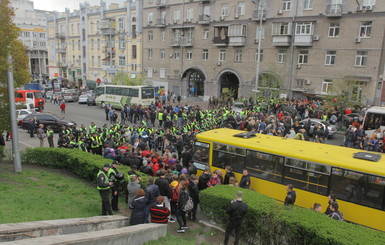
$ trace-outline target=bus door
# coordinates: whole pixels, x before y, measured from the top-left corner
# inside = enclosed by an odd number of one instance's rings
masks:
[[[194,166],[198,169],[198,175],[202,174],[206,167],[209,167],[210,156],[211,148],[211,144],[209,143],[198,141],[196,141],[193,148],[193,154],[192,158]]]

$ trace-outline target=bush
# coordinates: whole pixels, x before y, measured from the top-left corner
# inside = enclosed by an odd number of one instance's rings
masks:
[[[94,181],[96,184],[96,178],[98,171],[102,168],[105,163],[111,164],[113,160],[106,159],[99,155],[95,155],[74,149],[56,148],[29,148],[22,152],[22,162],[25,164],[29,164],[53,168],[66,169],[80,177],[90,181]],[[127,184],[127,172],[131,170],[131,168],[120,164],[117,171],[124,173],[125,179],[122,185],[124,188]],[[138,171],[137,173],[141,175],[141,184],[144,189],[147,185],[148,176]]]
[[[249,205],[249,211],[245,218],[243,228],[244,239],[253,244],[348,244],[383,244],[385,240],[385,233],[377,231],[361,226],[334,220],[327,216],[316,212],[312,210],[294,206],[285,206],[271,198],[250,190],[243,190],[244,196],[244,201]],[[239,188],[221,185],[212,188],[208,188],[200,193],[201,206],[205,213],[219,223],[227,225],[228,217],[225,210],[230,201],[234,199],[236,192]]]

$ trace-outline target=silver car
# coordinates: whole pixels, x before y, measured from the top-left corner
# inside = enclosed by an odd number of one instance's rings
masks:
[[[242,102],[234,102],[234,103],[231,107],[232,111],[236,112],[240,112],[239,113],[243,111],[245,108],[244,103]]]
[[[80,95],[79,98],[78,103],[81,104],[86,104],[87,102],[87,100],[90,95],[88,94],[82,94],[84,95]]]
[[[310,126],[309,134],[311,135],[313,134],[314,126],[318,124],[321,124],[323,128],[327,127],[329,132],[329,136],[334,136],[338,131],[336,126],[334,125],[332,125],[325,121],[323,121],[320,119],[314,118],[310,118],[311,125]],[[305,119],[301,121],[300,122],[301,125],[305,125],[308,121],[310,119]]]

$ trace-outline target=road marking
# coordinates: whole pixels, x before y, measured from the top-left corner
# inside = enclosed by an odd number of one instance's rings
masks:
[[[35,147],[31,145],[21,141],[18,142],[20,143],[27,146],[28,147],[33,148]]]

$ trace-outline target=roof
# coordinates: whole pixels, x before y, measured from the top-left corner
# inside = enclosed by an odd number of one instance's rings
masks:
[[[204,132],[197,135],[197,139],[209,141],[251,149],[258,150],[263,152],[295,158],[302,159],[307,161],[321,163],[347,169],[350,169],[362,172],[372,173],[378,175],[385,176],[385,154],[379,153],[382,157],[378,162],[374,162],[353,158],[353,154],[359,152],[376,153],[356,149],[339,146],[297,140],[275,136],[271,136],[262,134],[258,134],[254,137],[245,139],[244,138],[234,137],[233,135],[244,132],[244,131],[222,128]]]

